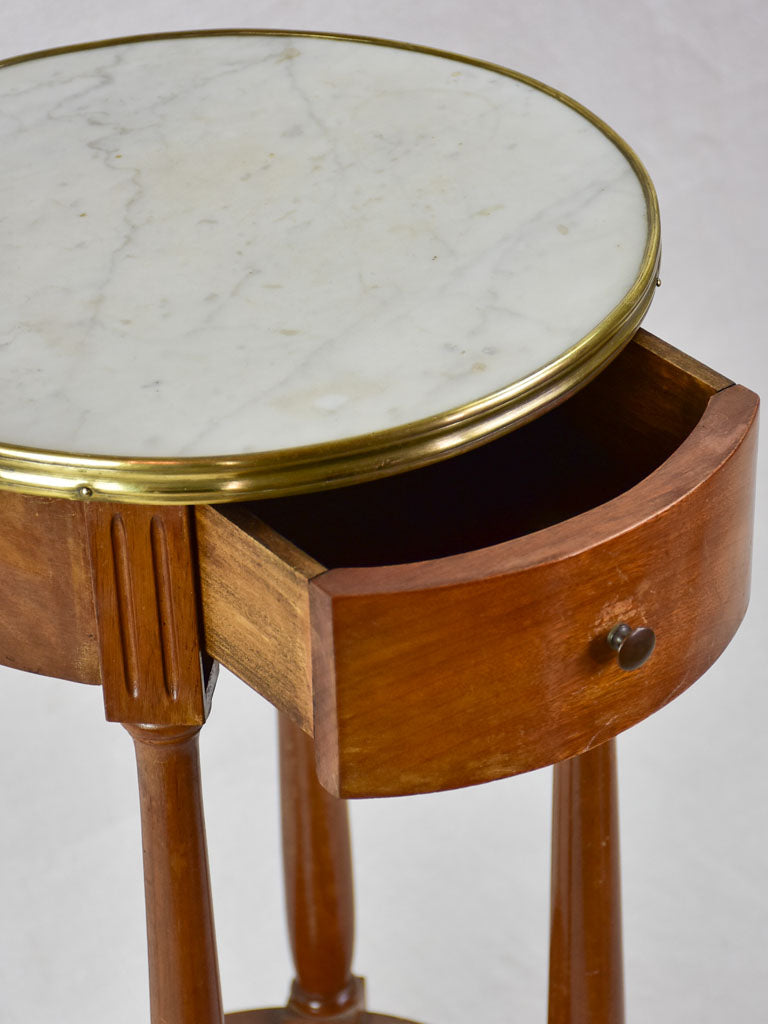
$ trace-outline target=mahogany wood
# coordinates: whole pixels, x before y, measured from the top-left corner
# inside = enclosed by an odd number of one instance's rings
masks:
[[[223,1017],[214,930],[199,771],[198,732],[209,711],[211,687],[205,688],[196,587],[196,568],[189,508],[91,504],[85,511],[98,630],[106,718],[124,723],[133,738],[137,757],[143,844],[150,982],[151,1017],[153,1024],[222,1024]]]
[[[289,1007],[228,1015],[233,1024],[287,1024],[314,1019],[347,1024],[409,1024],[363,1010],[362,982],[352,976],[352,886],[346,806],[317,784],[342,797],[400,794],[469,785],[580,755],[555,768],[550,1024],[622,1024],[620,920],[613,736],[663,705],[697,679],[727,645],[745,611],[748,595],[757,398],[642,331],[633,343],[583,391],[543,418],[477,451],[426,469],[348,489],[224,508],[156,508],[0,495],[0,662],[31,671],[103,684],[108,718],[126,723],[136,746],[142,811],[153,1024],[223,1024],[200,789],[197,734],[211,703],[201,664],[205,648],[281,709],[281,768],[287,908],[297,974]],[[643,669],[622,673],[604,639],[619,620],[655,629],[658,649]]]
[[[288,1010],[302,1015],[357,1024],[364,1002],[363,982],[351,974],[354,935],[353,882],[347,804],[326,793],[317,780],[313,741],[285,716],[279,715],[279,732],[282,829],[286,904],[289,935],[296,969]]]
[[[631,345],[580,394],[540,420],[491,445],[432,469],[337,492],[258,503],[256,508],[315,555],[313,559],[266,528],[243,506],[198,508],[206,645],[212,654],[311,732],[312,724],[307,581],[327,567],[413,561],[468,549],[466,532],[445,513],[445,487],[460,501],[478,506],[471,544],[480,548],[548,526],[616,495],[641,479],[673,451],[700,418],[709,396],[731,382],[641,330]],[[96,505],[8,493],[0,495],[0,662],[20,669],[91,683],[100,683],[99,649],[84,519]],[[491,472],[499,462],[516,464],[513,473]],[[479,475],[485,480],[481,491],[472,492],[471,479]],[[440,479],[453,468],[453,476],[441,490]],[[592,453],[581,441],[593,439]]]
[[[29,672],[95,684],[101,682],[95,611],[90,581],[90,570],[81,505],[72,501],[35,497],[6,492],[0,495],[0,663]]]
[[[94,502],[85,508],[97,617],[105,707],[108,720],[126,723],[193,725],[205,722],[210,703],[203,675],[196,587],[196,568],[192,544],[190,510],[184,507],[128,506]]]
[[[618,808],[615,739],[554,767],[552,858],[552,888],[548,1024],[624,1024],[624,1010]]]
[[[137,758],[143,844],[149,961],[151,1024],[222,1024],[223,1019],[200,783],[198,744],[199,727],[158,726],[126,726],[134,741]]]
[[[246,508],[239,506],[219,508],[200,506],[196,511],[205,643],[209,654],[251,685],[307,731],[312,732],[312,691],[309,646],[309,613],[308,580],[323,567],[284,540]]]
[[[575,396],[569,408],[569,423],[578,422],[580,430],[604,453],[643,470],[649,463],[653,469],[678,447],[684,438],[696,427],[712,395],[732,385],[731,381],[691,357],[645,331],[639,331],[635,340],[583,391]]]
[[[747,608],[751,546],[757,398],[642,331],[635,342],[584,390],[551,414],[478,451],[420,471],[343,490],[255,503],[237,514],[251,517],[239,534],[239,561],[227,568],[236,579],[239,569],[253,609],[265,608],[260,634],[299,637],[289,657],[300,679],[300,695],[286,687],[275,697],[276,660],[265,670],[250,654],[239,659],[248,681],[315,735],[320,780],[331,792],[344,797],[395,795],[469,785],[554,763],[599,744],[663,706],[703,673],[727,645]],[[623,673],[604,640],[620,620],[655,629],[658,648],[646,667]],[[228,546],[235,520],[208,508],[199,514],[211,536],[200,552],[204,578],[210,551]],[[247,637],[222,602],[209,604],[206,632],[218,631],[241,656]],[[305,679],[311,653],[314,714],[310,725]],[[272,592],[290,584],[291,609],[282,608]],[[259,583],[258,565],[269,563],[268,583]],[[253,512],[267,517],[272,528],[254,525]]]
[[[542,531],[492,547],[424,563],[374,568],[335,569],[311,581],[316,740],[320,780],[333,792],[348,797],[391,795],[458,787],[519,773],[567,758],[603,742],[657,710],[695,681],[725,649],[745,613],[749,589],[755,467],[757,398],[736,385],[712,397],[696,429],[667,461],[638,485],[601,506]],[[636,672],[622,672],[605,640],[612,627],[622,621],[655,629],[658,644],[650,661]]]

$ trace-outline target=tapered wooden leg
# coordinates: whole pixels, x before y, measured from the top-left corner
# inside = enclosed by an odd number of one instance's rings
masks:
[[[351,973],[354,933],[353,883],[347,806],[345,802],[328,794],[317,782],[313,741],[284,715],[279,715],[279,734],[282,830],[287,920],[296,973],[288,1008],[317,1017],[357,1020],[364,1004],[363,983]]]
[[[618,808],[615,739],[588,752],[554,767],[554,782],[552,857],[552,900],[549,987],[549,1024],[624,1024]]]
[[[328,794],[319,784],[316,773],[313,741],[285,716],[279,716],[279,736],[282,828],[287,920],[296,973],[287,1007],[227,1013],[226,1024],[305,1024],[312,1020],[329,1024],[414,1024],[408,1020],[364,1011],[364,982],[351,974],[354,933],[353,883],[347,803]]]
[[[149,960],[151,1024],[222,1024],[223,1018],[201,794],[198,747],[199,727],[159,726],[126,726],[134,741],[138,768],[144,864]]]

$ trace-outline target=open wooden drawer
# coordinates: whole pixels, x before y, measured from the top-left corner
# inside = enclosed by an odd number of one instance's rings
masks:
[[[320,781],[331,791],[346,797],[404,794],[463,786],[523,772],[575,755],[615,735],[658,709],[695,681],[723,651],[744,615],[748,599],[758,398],[642,331],[614,363],[580,393],[535,422],[468,454],[405,475],[334,491],[233,506],[203,506],[196,509],[204,622],[207,650],[315,736]],[[652,627],[658,644],[648,663],[634,671],[622,671],[605,638],[619,622]]]

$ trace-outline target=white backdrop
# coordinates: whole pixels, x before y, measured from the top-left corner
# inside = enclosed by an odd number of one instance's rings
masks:
[[[437,46],[508,65],[563,89],[603,117],[639,152],[656,184],[662,208],[663,282],[645,326],[740,382],[767,393],[764,311],[768,209],[765,199],[768,10],[763,0],[641,0],[631,5],[602,0],[516,5],[502,0],[326,1],[171,0],[6,0],[0,12],[0,56],[93,39],[151,31],[205,27],[277,27],[358,32]],[[768,705],[764,626],[768,613],[764,454],[761,463],[752,607],[733,645],[692,691],[620,739],[622,831],[628,1014],[629,1024],[712,1024],[768,1020],[768,887],[766,875],[768,761],[761,729]],[[0,819],[0,1020],[5,1024],[132,1024],[148,1019],[140,837],[131,744],[119,726],[104,724],[99,690],[0,669],[2,693]],[[456,793],[358,804],[352,808],[358,896],[357,970],[368,977],[371,1008],[438,1024],[545,1020],[550,771]],[[257,696],[224,672],[202,740],[205,795],[224,995],[227,1009],[284,1003],[290,973],[281,907],[273,710]]]

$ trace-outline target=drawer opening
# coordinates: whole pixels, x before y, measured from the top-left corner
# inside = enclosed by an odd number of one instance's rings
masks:
[[[642,331],[614,362],[576,395],[538,419],[479,448],[425,468],[371,482],[328,491],[248,503],[251,512],[327,568],[400,564],[448,556],[494,545],[553,525],[604,503],[635,485],[661,465],[681,444],[698,423],[712,394],[729,383]]]

